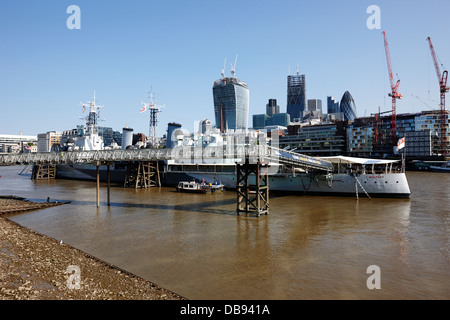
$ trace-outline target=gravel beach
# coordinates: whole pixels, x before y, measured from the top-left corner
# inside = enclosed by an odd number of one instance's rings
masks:
[[[186,299],[155,284],[91,256],[75,248],[21,226],[0,215],[0,299],[5,300],[184,300]],[[0,208],[14,212],[13,207],[19,208],[27,205],[31,208],[34,204],[23,199],[0,198]]]

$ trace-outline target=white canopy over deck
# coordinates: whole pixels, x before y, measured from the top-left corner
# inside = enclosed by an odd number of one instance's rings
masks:
[[[374,159],[366,158],[350,157],[344,156],[332,156],[328,157],[321,157],[319,158],[328,161],[332,163],[343,164],[351,164],[370,165],[376,165],[391,164],[400,161],[398,160]]]

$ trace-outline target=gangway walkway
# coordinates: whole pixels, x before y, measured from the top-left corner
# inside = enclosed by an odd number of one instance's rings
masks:
[[[0,166],[27,165],[32,164],[36,165],[51,164],[99,163],[137,161],[152,161],[184,159],[201,160],[205,162],[222,159],[236,159],[236,161],[243,161],[248,158],[252,162],[280,164],[290,165],[295,167],[328,171],[332,170],[332,163],[324,160],[268,146],[256,146],[235,146],[229,149],[221,146],[200,148],[198,147],[178,147],[170,149],[163,148],[155,149],[125,149],[90,151],[80,151],[60,152],[38,153],[4,154],[0,155]]]

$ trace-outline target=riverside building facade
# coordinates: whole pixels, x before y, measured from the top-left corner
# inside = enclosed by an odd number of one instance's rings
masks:
[[[346,155],[346,121],[340,121],[333,123],[323,123],[311,125],[309,124],[293,124],[288,127],[288,135],[279,138],[279,142],[280,148],[287,148],[296,152],[312,156],[325,156]]]
[[[0,153],[9,153],[32,152],[37,152],[37,136],[21,135],[16,135],[0,134]]]
[[[433,153],[439,155],[441,146],[440,145],[441,136],[440,123],[441,115],[440,110],[431,110],[429,111],[422,111],[415,119],[415,131],[430,131],[431,136],[433,139],[431,147]],[[445,116],[446,136],[442,138],[447,141],[447,154],[450,154],[450,150],[449,139],[450,135],[449,124],[449,112],[447,109],[445,112]]]
[[[57,131],[48,131],[50,132],[38,134],[38,144],[37,146],[38,152],[45,152],[58,151],[60,148],[62,133]]]

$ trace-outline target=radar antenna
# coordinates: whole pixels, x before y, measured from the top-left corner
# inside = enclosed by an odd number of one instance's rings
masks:
[[[98,121],[99,121],[100,115],[100,108],[104,107],[96,105],[96,101],[95,90],[94,93],[93,101],[88,101],[85,103],[79,102],[82,106],[83,112],[88,112],[88,116],[85,117],[86,121],[86,125],[89,127],[94,126],[96,126]]]

